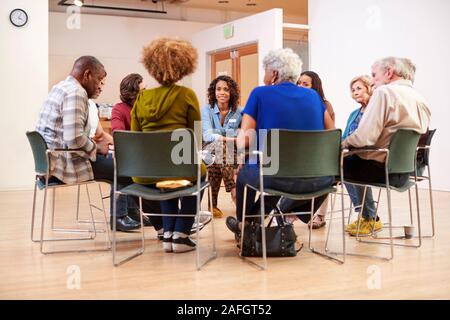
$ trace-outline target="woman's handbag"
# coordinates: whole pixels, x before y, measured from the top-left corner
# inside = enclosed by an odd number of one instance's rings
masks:
[[[266,252],[268,257],[289,257],[296,256],[301,249],[303,245],[298,249],[295,248],[297,237],[292,224],[286,223],[283,218],[277,219],[279,225],[275,226],[271,226],[273,216],[266,228],[266,246],[267,250]],[[252,221],[252,222],[245,225],[242,256],[251,257],[262,257],[262,233],[260,224]]]

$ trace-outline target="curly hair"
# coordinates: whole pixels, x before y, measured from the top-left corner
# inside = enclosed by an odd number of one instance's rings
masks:
[[[226,82],[229,88],[230,92],[229,108],[234,112],[236,111],[238,104],[240,95],[240,91],[237,83],[230,77],[225,75],[221,75],[216,78],[211,82],[207,91],[208,97],[208,101],[211,108],[214,108],[214,106],[217,102],[215,91],[216,91],[216,86],[219,81],[223,81]]]
[[[312,71],[303,71],[300,76],[306,75],[307,76],[311,78],[311,85],[312,85],[311,89],[314,89],[319,95],[321,97],[323,101],[326,101],[326,99],[324,95],[323,87],[322,86],[322,82],[318,74]]]
[[[190,42],[177,39],[163,37],[153,41],[143,49],[141,62],[152,77],[155,78],[158,83],[165,86],[169,86],[175,83],[195,71],[197,64],[198,56],[197,51]]]
[[[283,49],[272,50],[264,57],[263,61],[263,65],[264,69],[278,71],[278,82],[288,81],[295,84],[299,78],[302,68],[303,63],[301,59],[292,49],[288,48],[281,48]]]
[[[120,86],[120,97],[121,101],[131,106],[133,106],[135,100],[137,95],[138,94],[140,89],[140,85],[143,80],[143,78],[140,74],[134,73],[128,75],[121,81]]]

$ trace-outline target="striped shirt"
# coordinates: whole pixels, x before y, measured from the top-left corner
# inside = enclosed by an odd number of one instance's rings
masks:
[[[90,161],[95,161],[96,157],[96,145],[89,137],[90,128],[89,121],[89,113],[87,92],[74,77],[68,76],[67,78],[56,85],[52,88],[40,111],[36,130],[44,137],[49,149],[63,148],[76,149],[81,149],[76,153],[64,153],[52,154],[50,160],[50,175],[55,177],[66,183],[75,183],[90,180],[94,178],[92,167]]]

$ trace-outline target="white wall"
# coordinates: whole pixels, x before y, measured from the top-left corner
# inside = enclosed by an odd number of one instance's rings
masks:
[[[344,1],[324,0],[309,1],[310,49],[311,69],[319,73],[324,83],[325,94],[334,106],[337,125],[343,128],[350,112],[358,107],[350,97],[349,82],[353,76],[370,73],[370,67],[374,61],[385,56],[399,56],[411,58],[417,67],[415,86],[427,99],[432,113],[431,128],[438,128],[432,144],[433,148],[431,158],[434,189],[450,190],[450,167],[447,162],[450,158],[450,144],[447,140],[450,136],[450,127],[447,122],[450,117],[450,107],[448,103],[448,77],[450,73],[450,0],[395,0],[390,1],[378,0],[348,0]]]
[[[140,62],[142,48],[155,38],[162,36],[179,37],[190,41],[192,34],[215,25],[210,23],[188,22],[184,21],[164,20],[98,15],[80,14],[80,29],[68,29],[66,25],[67,19],[71,16],[64,13],[51,12],[49,18],[49,86],[53,85],[68,75],[75,59],[83,55],[92,55],[97,57],[105,66],[107,73],[106,83],[103,92],[96,101],[103,103],[115,103],[119,101],[119,88],[120,82],[127,74],[135,72],[140,73],[146,82],[147,86],[156,86],[156,82],[147,72]],[[184,80],[185,84],[190,86],[190,78]]]
[[[34,166],[31,151],[25,135],[25,131],[34,129],[38,112],[41,104],[47,95],[48,83],[48,0],[1,0],[0,5],[0,95],[2,99],[1,108],[0,126],[2,134],[0,141],[0,148],[2,155],[0,159],[0,190],[29,188],[33,182]],[[25,26],[20,28],[14,27],[9,21],[9,13],[16,8],[22,8],[28,13],[29,21]]]
[[[210,53],[225,48],[238,46],[245,43],[254,42],[258,43],[259,65],[261,69],[259,73],[259,84],[263,84],[264,73],[262,71],[262,60],[269,50],[281,48],[283,44],[283,13],[282,9],[273,9],[251,16],[230,22],[226,24],[233,24],[234,28],[234,36],[228,39],[224,39],[223,34],[223,25],[216,26],[203,31],[199,32],[192,37],[192,42],[198,50],[199,56],[199,61],[197,70],[192,77],[192,87],[196,93],[201,105],[206,101],[206,91],[209,85],[210,77]]]

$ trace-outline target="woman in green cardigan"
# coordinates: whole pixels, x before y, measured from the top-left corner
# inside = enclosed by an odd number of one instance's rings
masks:
[[[201,115],[198,100],[193,90],[176,84],[182,78],[194,72],[197,64],[197,51],[189,42],[181,40],[168,38],[161,38],[155,40],[143,49],[142,62],[149,73],[161,86],[139,92],[131,112],[131,131],[147,131],[174,130],[182,128],[194,128],[195,121],[201,121]],[[165,252],[185,252],[194,250],[196,244],[188,237],[195,218],[176,217],[176,213],[183,214],[191,214],[196,211],[196,196],[161,201],[161,211],[165,214],[173,214],[173,217],[163,216],[163,227],[164,231],[163,246]],[[153,184],[157,182],[141,178],[133,178],[135,182],[143,184]],[[201,135],[196,138],[201,146]],[[206,168],[202,167],[202,174],[206,173]]]

